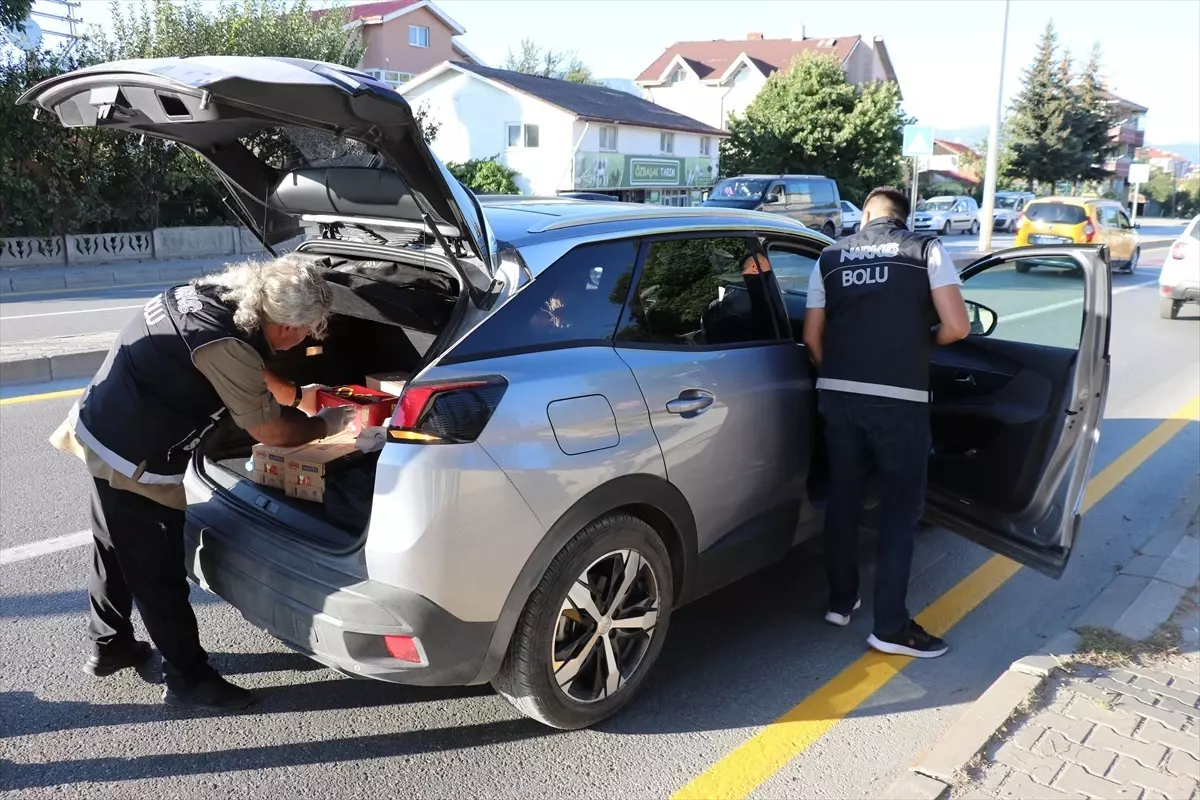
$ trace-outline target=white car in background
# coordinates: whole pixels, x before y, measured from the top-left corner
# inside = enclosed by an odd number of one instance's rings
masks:
[[[1163,265],[1159,278],[1160,294],[1160,317],[1164,319],[1175,319],[1183,303],[1200,303],[1200,214],[1191,220],[1180,237],[1174,241],[1169,255]]]
[[[978,205],[971,196],[938,196],[922,202],[914,215],[914,230],[934,232],[944,236],[957,232],[968,232],[973,235],[978,234],[980,227],[978,216]]]
[[[999,232],[1015,232],[1017,227],[1019,218],[1026,205],[1037,196],[1031,192],[1025,192],[1007,191],[1009,192],[996,192],[993,219],[993,230]]]
[[[840,204],[842,215],[842,234],[849,234],[857,233],[860,229],[862,217],[862,211],[854,204],[846,200],[841,200]]]

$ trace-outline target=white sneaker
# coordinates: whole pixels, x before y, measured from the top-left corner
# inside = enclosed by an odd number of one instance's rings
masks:
[[[841,614],[831,610],[824,615],[825,621],[835,626],[844,627],[850,622],[850,614]],[[853,607],[852,612],[858,610],[861,606],[861,599],[857,599]]]

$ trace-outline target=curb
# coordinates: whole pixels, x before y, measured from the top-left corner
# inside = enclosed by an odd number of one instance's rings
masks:
[[[0,389],[56,381],[90,379],[101,366],[118,334],[117,330],[65,336],[0,345]]]
[[[1200,474],[1194,474],[1183,497],[1159,533],[1135,551],[1135,556],[1110,582],[1067,630],[1051,640],[1041,649],[1014,662],[916,762],[895,779],[882,796],[887,800],[943,800],[967,763],[989,743],[998,730],[1054,672],[1072,659],[1081,638],[1074,630],[1085,627],[1104,627],[1138,640],[1146,639],[1170,618],[1186,591],[1200,579],[1200,545],[1187,532],[1200,503]]]

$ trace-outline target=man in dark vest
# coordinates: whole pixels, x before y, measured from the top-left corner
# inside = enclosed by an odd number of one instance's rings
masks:
[[[860,231],[825,249],[810,277],[803,339],[818,370],[819,409],[823,419],[830,467],[831,487],[825,522],[825,558],[830,595],[826,621],[843,627],[860,604],[857,558],[858,527],[867,477],[873,470],[878,478],[881,503],[874,598],[874,627],[867,644],[882,652],[924,658],[940,657],[948,648],[945,642],[922,629],[910,616],[906,602],[915,532],[923,511],[928,456],[931,448],[929,366],[932,345],[947,345],[968,335],[969,323],[954,262],[938,239],[908,231],[909,202],[902,191],[881,187],[871,192],[864,204]]]
[[[92,477],[91,507],[94,554],[89,583],[92,653],[83,669],[99,678],[148,660],[150,644],[135,640],[130,617],[134,603],[162,657],[165,676],[164,702],[170,705],[218,710],[245,708],[252,700],[249,692],[224,680],[208,663],[188,597],[183,536],[186,502],[182,481],[193,450],[226,413],[260,443],[283,446],[298,445],[342,431],[349,422],[348,409],[315,410],[315,387],[299,387],[264,370],[264,357],[323,334],[333,295],[314,261],[290,255],[265,263],[246,262],[210,277],[170,289],[151,299],[120,335],[94,379],[50,442],[84,460]]]

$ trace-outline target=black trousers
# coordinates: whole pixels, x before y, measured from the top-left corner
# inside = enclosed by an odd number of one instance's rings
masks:
[[[162,657],[166,682],[174,688],[186,688],[214,674],[199,640],[197,622],[189,601],[189,589],[184,562],[184,512],[164,506],[136,494],[113,489],[107,481],[94,478],[91,496],[92,531],[94,539],[93,564],[89,581],[91,616],[89,632],[96,654],[130,645],[135,640],[130,617],[135,603],[150,636]]]
[[[873,471],[877,476],[881,498],[874,594],[874,634],[884,636],[894,634],[906,626],[910,618],[906,603],[915,535],[924,507],[928,460],[931,444],[929,404],[822,390],[819,399],[829,457],[831,485],[825,525],[825,565],[830,588],[830,609],[848,614],[859,593],[858,554],[859,521],[868,477]]]

